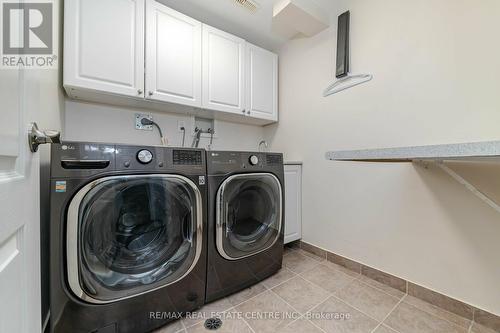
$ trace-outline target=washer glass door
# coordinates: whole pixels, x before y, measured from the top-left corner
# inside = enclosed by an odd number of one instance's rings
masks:
[[[140,176],[119,176],[103,178],[87,185],[76,194],[68,210],[68,275],[70,287],[77,296],[92,303],[105,303],[138,295],[170,284],[180,279],[193,268],[200,254],[202,237],[201,195],[195,184],[187,178],[173,175],[142,175]]]
[[[234,260],[250,256],[265,250],[272,246],[280,237],[282,221],[282,192],[280,182],[273,174],[243,174],[231,176],[224,181],[218,190],[217,199],[217,214],[216,242],[219,253],[228,260]]]

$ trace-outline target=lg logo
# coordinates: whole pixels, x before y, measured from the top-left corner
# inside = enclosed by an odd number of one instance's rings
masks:
[[[2,16],[3,26],[3,55],[24,55],[29,54],[44,55],[53,53],[53,3],[23,3],[5,2],[3,5],[3,12]]]

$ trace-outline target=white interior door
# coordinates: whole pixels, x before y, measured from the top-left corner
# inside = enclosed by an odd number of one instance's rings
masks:
[[[244,62],[245,40],[207,25],[203,25],[203,108],[234,113],[245,113],[244,106],[245,101],[244,76]]]
[[[173,10],[153,0],[149,0],[147,4],[146,29],[146,87],[147,93],[146,98],[156,100],[182,104],[201,108],[202,45],[201,36],[202,26],[200,22]]]
[[[40,253],[39,240],[40,235],[39,206],[39,156],[30,152],[27,139],[28,125],[36,115],[27,105],[37,105],[29,99],[39,98],[35,91],[30,92],[26,89],[31,85],[35,87],[39,85],[27,70],[1,69],[0,74],[0,99],[2,103],[0,110],[0,221],[0,332],[32,333],[41,331]]]

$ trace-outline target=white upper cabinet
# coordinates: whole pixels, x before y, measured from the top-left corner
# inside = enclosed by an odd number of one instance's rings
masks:
[[[245,68],[244,64],[245,60],[245,46],[246,42],[242,39],[207,25],[203,25],[203,102],[202,107],[208,109],[240,114],[245,113],[245,81],[244,74]]]
[[[278,56],[271,52],[251,44],[247,43],[246,79],[247,83],[247,115],[254,117],[276,121],[278,120]]]
[[[202,23],[171,9],[153,0],[147,0],[146,16],[146,98],[154,100],[176,103],[197,107],[201,107],[202,47]]]
[[[273,53],[251,44],[240,38],[202,23],[170,8],[155,0],[65,0],[64,37],[64,87],[71,98],[110,104],[163,110],[168,102],[168,110],[174,112],[188,112],[214,118],[263,125],[278,121],[278,56]]]
[[[144,0],[68,0],[64,1],[65,8],[64,45],[64,84],[67,89],[73,87],[96,90],[117,94],[139,97],[143,98],[144,80]]]

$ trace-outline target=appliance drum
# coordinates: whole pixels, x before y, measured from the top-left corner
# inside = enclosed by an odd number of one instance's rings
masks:
[[[166,286],[180,279],[188,273],[196,263],[201,251],[201,195],[195,184],[187,178],[174,175],[146,175],[144,176],[119,176],[103,178],[87,185],[76,194],[68,210],[68,276],[71,289],[80,298],[93,303],[104,303],[127,298]]]
[[[217,210],[216,214],[217,226],[217,247],[220,254],[228,260],[234,260],[254,255],[271,247],[278,239],[281,231],[282,195],[281,185],[279,181],[273,174],[242,174],[231,176],[224,181],[217,192]]]

